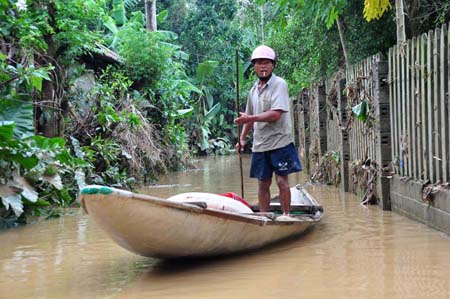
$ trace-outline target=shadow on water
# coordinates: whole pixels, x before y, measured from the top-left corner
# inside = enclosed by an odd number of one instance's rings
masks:
[[[318,239],[311,234],[317,233],[318,226],[325,227],[320,223],[315,226],[308,228],[306,231],[299,235],[289,237],[285,239],[259,248],[223,255],[204,257],[179,258],[167,259],[159,259],[157,262],[148,264],[148,273],[159,275],[176,275],[187,272],[196,271],[202,268],[207,268],[218,265],[236,261],[242,261],[248,258],[256,258],[261,255],[269,255],[287,252],[294,248],[298,249],[305,246],[313,239]]]

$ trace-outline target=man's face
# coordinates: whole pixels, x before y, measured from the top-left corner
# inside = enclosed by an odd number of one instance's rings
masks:
[[[272,60],[268,59],[258,59],[254,60],[254,65],[255,71],[257,75],[260,79],[266,79],[270,77],[274,68],[274,64]]]

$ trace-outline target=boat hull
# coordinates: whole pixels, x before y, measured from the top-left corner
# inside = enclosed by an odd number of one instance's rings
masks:
[[[236,213],[207,209],[191,204],[170,202],[166,200],[144,195],[136,194],[111,188],[113,192],[106,194],[99,193],[93,194],[82,194],[81,202],[84,209],[115,242],[126,249],[143,256],[163,258],[170,258],[212,256],[227,254],[259,248],[268,244],[303,233],[307,229],[319,221],[322,216],[319,210],[315,215],[305,215],[291,221],[278,221],[266,216],[255,214],[245,215]]]

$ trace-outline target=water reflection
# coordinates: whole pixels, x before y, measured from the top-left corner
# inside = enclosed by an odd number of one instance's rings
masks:
[[[79,209],[74,215],[6,231],[0,232],[0,298],[284,298],[450,298],[450,241],[448,237],[425,226],[391,212],[384,212],[375,207],[362,208],[356,196],[341,193],[333,187],[308,185],[308,189],[325,207],[325,217],[322,222],[307,234],[299,238],[249,253],[213,259],[165,261],[137,256],[117,246],[85,215]],[[181,192],[202,191],[221,193],[240,190],[239,162],[235,157],[219,157],[199,160],[199,169],[174,173],[161,178],[158,186],[149,186],[142,191],[160,197],[167,197]],[[249,201],[256,202],[256,182],[247,178],[245,172],[245,196]],[[305,184],[307,178],[300,173],[291,177],[291,185],[296,183]],[[248,169],[248,157],[244,157],[244,169]]]

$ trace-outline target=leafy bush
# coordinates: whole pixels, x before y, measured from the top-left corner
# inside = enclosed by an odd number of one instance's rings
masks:
[[[46,138],[41,136],[31,135],[15,134],[15,123],[11,121],[0,121],[0,196],[3,206],[3,217],[18,220],[28,208],[30,214],[40,216],[45,211],[44,207],[55,205],[66,207],[70,206],[76,197],[78,187],[75,183],[74,177],[80,177],[85,168],[90,166],[82,160],[75,158],[67,151],[65,141],[61,138]],[[14,135],[21,135],[25,137],[19,138]]]

